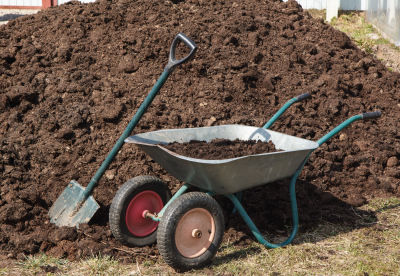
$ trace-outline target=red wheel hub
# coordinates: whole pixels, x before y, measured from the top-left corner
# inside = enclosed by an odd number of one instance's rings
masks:
[[[161,197],[155,192],[150,190],[141,192],[134,197],[129,204],[127,209],[125,218],[127,227],[130,232],[134,235],[140,237],[146,236],[152,233],[157,229],[159,222],[153,221],[152,219],[144,218],[143,214],[146,210],[152,213],[159,213],[163,207],[163,203]]]

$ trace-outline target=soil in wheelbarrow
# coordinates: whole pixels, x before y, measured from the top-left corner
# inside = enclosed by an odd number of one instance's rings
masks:
[[[74,1],[10,21],[0,27],[0,254],[1,266],[28,255],[43,252],[72,260],[101,252],[127,262],[146,257],[158,258],[157,247],[127,248],[115,241],[108,227],[108,210],[113,197],[120,186],[130,178],[144,174],[154,175],[164,180],[174,192],[183,184],[168,174],[149,157],[132,145],[124,146],[94,191],[94,197],[101,207],[87,226],[76,228],[57,228],[49,222],[47,212],[72,178],[86,186],[162,72],[168,60],[169,47],[177,33],[184,32],[200,47],[193,60],[174,71],[134,132],[141,133],[160,129],[185,128],[231,124],[262,126],[288,100],[307,91],[313,95],[311,99],[294,105],[272,126],[272,130],[316,141],[334,127],[352,115],[379,109],[384,113],[381,119],[367,122],[357,122],[314,152],[301,174],[297,186],[301,231],[306,231],[323,221],[353,225],[362,213],[357,208],[376,196],[400,196],[399,180],[400,134],[400,75],[387,70],[379,60],[357,48],[346,35],[313,18],[294,1],[252,0],[197,0],[175,1],[143,0],[101,0],[87,5]],[[286,234],[291,224],[287,182],[279,182],[244,191],[242,203],[262,233]],[[226,216],[226,234],[234,241],[251,234],[238,214],[231,214],[232,205],[219,195],[218,200],[224,208]]]
[[[268,153],[281,151],[283,151],[275,148],[275,144],[271,141],[263,142],[260,140],[256,141],[252,140],[246,140],[246,141],[237,139],[233,140],[225,139],[214,139],[209,142],[203,141],[193,140],[183,143],[174,142],[166,145],[161,145],[165,148],[177,154],[193,158],[213,160],[234,158],[252,155]]]

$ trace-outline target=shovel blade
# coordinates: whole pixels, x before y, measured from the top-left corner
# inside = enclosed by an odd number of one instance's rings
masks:
[[[59,197],[50,209],[49,212],[50,222],[55,224],[59,227],[66,226],[75,227],[79,228],[79,224],[84,223],[88,223],[94,214],[100,206],[98,204],[94,199],[92,195],[88,197],[79,209],[80,210],[75,211],[81,200],[82,200],[85,189],[80,184],[73,180],[72,180]]]

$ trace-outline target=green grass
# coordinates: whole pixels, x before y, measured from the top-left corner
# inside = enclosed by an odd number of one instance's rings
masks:
[[[360,229],[347,232],[349,230],[339,226],[325,225],[321,225],[304,237],[304,235],[299,235],[299,239],[305,238],[309,241],[297,245],[293,244],[283,248],[269,250],[256,243],[252,244],[248,249],[251,253],[245,252],[241,252],[241,257],[219,265],[214,270],[221,273],[225,271],[235,274],[236,271],[253,271],[253,273],[246,272],[245,275],[270,275],[274,273],[281,275],[362,275],[367,272],[370,275],[397,275],[400,271],[400,266],[398,254],[394,248],[398,247],[399,243],[398,239],[393,239],[393,236],[399,236],[398,231],[388,232],[381,238],[380,232],[368,229]],[[236,248],[226,248],[222,254],[235,253]],[[333,232],[339,234],[324,238],[325,236],[329,236]],[[378,251],[373,247],[377,245],[380,246]],[[372,239],[368,236],[372,234]],[[379,239],[374,238],[378,235]]]
[[[372,24],[366,22],[363,13],[357,12],[342,12],[338,19],[332,20],[330,24],[336,28],[348,34],[351,39],[360,47],[364,49],[367,53],[372,53],[372,47],[377,43],[367,35],[374,32],[374,28],[373,28]]]
[[[10,273],[10,269],[8,268],[4,268],[0,269],[0,276],[7,275],[12,275]]]
[[[400,47],[395,46],[393,43],[388,44],[390,45],[392,49],[397,50],[395,51],[400,52]]]
[[[37,274],[44,275],[94,275],[98,276],[113,275],[129,275],[134,265],[129,266],[123,265],[118,261],[109,256],[96,255],[86,259],[74,263],[62,258],[56,258],[40,253],[39,255],[26,257],[25,260],[16,262],[14,268],[6,268],[0,271],[0,275],[33,275]]]
[[[388,39],[382,38],[378,38],[380,39],[375,40],[375,44],[378,45],[390,44],[390,41]]]
[[[105,256],[97,255],[80,262],[78,266],[67,274],[84,275],[96,275],[100,276],[107,275],[125,275],[129,271],[129,267],[120,264],[120,262],[109,256]]]
[[[400,198],[390,198],[388,199],[375,199],[370,202],[369,205],[372,210],[377,212],[381,212],[381,213],[387,210],[388,210],[399,207],[400,205]]]
[[[368,23],[365,19],[364,12],[346,11],[339,11],[339,15],[338,18],[333,18],[329,24],[335,28],[341,31],[346,33],[358,46],[364,50],[369,53],[373,53],[373,46],[376,45],[390,44],[397,50],[400,51],[397,47],[390,43],[388,39],[381,38],[377,39],[373,39],[368,35],[374,33],[379,34],[379,32],[374,28],[372,24]],[[325,21],[326,15],[326,10],[308,10],[311,15],[316,18],[323,18]]]
[[[33,256],[25,256],[25,260],[16,262],[16,266],[23,270],[33,271],[34,272],[38,272],[42,271],[44,267],[56,267],[60,269],[60,270],[69,269],[69,265],[70,265],[69,261],[65,259],[55,258],[51,256],[45,254],[41,252],[39,255]]]

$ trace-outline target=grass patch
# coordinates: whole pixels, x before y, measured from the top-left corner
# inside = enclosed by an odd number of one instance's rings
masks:
[[[25,260],[16,262],[16,267],[23,271],[28,271],[33,274],[45,271],[61,272],[69,269],[70,265],[69,261],[65,259],[55,258],[51,256],[47,255],[43,253],[38,254],[40,255],[32,256],[25,256]]]
[[[400,52],[400,47],[395,46],[393,43],[388,44],[390,45],[392,49],[397,50],[395,51]]]
[[[120,262],[109,256],[105,256],[97,255],[80,262],[73,270],[68,273],[70,275],[94,275],[98,276],[109,275],[133,275],[137,272],[131,268],[135,268],[134,263],[130,266],[120,264]]]
[[[1,270],[0,268],[0,276],[7,275],[11,275],[10,269],[6,268],[2,268]]]
[[[314,18],[322,18],[325,22],[326,20],[326,10],[310,9],[307,10],[310,15]]]
[[[94,275],[98,276],[115,275],[140,275],[140,274],[135,264],[129,265],[123,265],[118,261],[109,256],[105,256],[97,255],[78,262],[69,262],[68,260],[61,258],[55,258],[42,253],[38,254],[40,255],[26,257],[25,260],[16,262],[16,267],[0,269],[0,275],[76,275],[89,276]]]
[[[333,18],[329,24],[335,28],[341,31],[346,33],[359,47],[369,53],[373,53],[373,46],[376,45],[391,44],[396,51],[400,51],[397,47],[396,47],[387,39],[380,37],[374,40],[371,36],[372,33],[377,35],[380,33],[375,29],[374,29],[373,25],[366,21],[364,12],[352,11],[345,11],[341,10],[338,14],[338,18]],[[312,9],[308,11],[312,17],[317,18],[321,18],[326,20],[326,10],[314,10]]]
[[[340,11],[339,16],[336,20],[332,20],[330,23],[332,26],[346,33],[358,46],[366,51],[366,52],[371,53],[373,52],[372,48],[377,42],[367,35],[374,33],[374,29],[371,23],[366,22],[365,17],[363,12],[347,11]],[[379,43],[383,43],[382,39]]]
[[[381,213],[386,211],[389,210],[397,208],[400,206],[400,198],[390,198],[388,199],[375,199],[371,201],[370,200],[369,207],[374,211],[379,212]]]
[[[210,266],[216,274],[253,275],[400,275],[400,256],[397,251],[400,246],[400,231],[398,226],[400,223],[400,198],[374,200],[363,209],[375,211],[379,221],[368,224],[367,219],[363,218],[359,226],[354,229],[354,227],[322,223],[316,228],[297,236],[294,243],[284,248],[272,249],[267,249],[258,243],[254,243],[246,249],[238,249],[231,245],[224,244]]]
[[[380,39],[375,40],[375,44],[378,45],[390,44],[390,41],[388,39],[382,38],[378,38]]]

